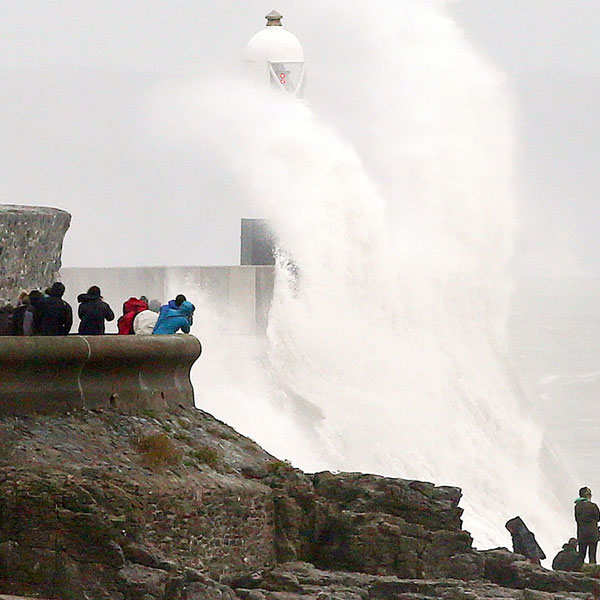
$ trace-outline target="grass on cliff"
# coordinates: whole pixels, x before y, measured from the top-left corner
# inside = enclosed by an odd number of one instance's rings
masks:
[[[169,465],[177,465],[181,460],[182,454],[176,447],[168,436],[163,433],[156,433],[137,438],[134,445],[142,458],[142,463],[150,467],[159,467]]]
[[[208,466],[216,470],[220,463],[220,456],[218,452],[214,449],[207,446],[204,446],[199,448],[192,451],[191,456],[200,463]]]

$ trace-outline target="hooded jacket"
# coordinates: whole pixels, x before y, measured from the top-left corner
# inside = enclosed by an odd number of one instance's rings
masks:
[[[556,555],[552,563],[553,570],[570,571],[580,571],[583,564],[583,559],[579,554],[576,547],[567,543],[563,545],[563,549]]]
[[[533,533],[527,527],[521,518],[517,516],[507,522],[505,526],[511,534],[513,543],[513,551],[518,554],[522,554],[527,558],[536,560],[540,559],[542,560],[546,558],[545,554],[537,542]]]
[[[0,336],[6,336],[13,335],[13,311],[9,306],[0,308]]]
[[[35,330],[38,335],[50,336],[67,335],[71,329],[73,320],[72,307],[61,298],[65,289],[63,284],[56,282],[51,288],[46,291],[48,295],[43,297],[39,302],[36,308],[34,316]]]
[[[81,320],[78,331],[81,335],[103,335],[105,332],[105,321],[112,321],[114,318],[114,314],[109,305],[99,296],[85,293],[79,295],[77,299],[79,303],[78,315]]]
[[[135,318],[137,314],[148,309],[148,304],[144,301],[131,296],[123,305],[123,315],[118,320],[118,333],[121,335],[128,335],[134,333],[133,324]]]
[[[578,498],[575,502],[574,514],[577,525],[577,538],[579,543],[590,543],[597,542],[600,537],[598,526],[600,519],[600,511],[597,505],[586,498]]]
[[[175,305],[173,300],[165,307],[163,306],[153,332],[155,334],[173,334],[180,330],[186,333],[190,333],[190,328],[192,316],[195,309],[194,305],[188,301],[183,302],[179,308],[170,308],[171,302]]]

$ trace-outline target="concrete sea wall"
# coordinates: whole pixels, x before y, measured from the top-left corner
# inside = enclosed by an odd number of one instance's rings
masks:
[[[28,290],[36,288],[44,289],[54,281],[61,266],[61,256],[63,240],[70,223],[71,216],[67,212],[53,208],[10,205],[0,205],[0,302],[7,301],[14,302],[22,288]]]
[[[145,410],[168,411],[182,407],[194,407],[194,394],[190,379],[190,369],[201,352],[201,344],[193,335],[169,336],[120,336],[0,337],[0,416],[11,415],[64,413],[83,408],[92,409],[112,408],[132,414]]]

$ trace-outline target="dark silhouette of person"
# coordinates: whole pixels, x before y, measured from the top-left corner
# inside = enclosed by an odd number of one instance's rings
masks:
[[[105,332],[105,321],[112,321],[115,317],[113,312],[109,305],[103,301],[100,288],[97,286],[91,286],[86,293],[79,295],[77,299],[79,303],[78,315],[81,320],[78,330],[79,334],[86,335],[103,335]]]
[[[579,554],[577,548],[577,538],[570,538],[568,542],[563,545],[562,549],[555,557],[552,563],[553,570],[570,571],[580,571],[583,564],[583,559]]]
[[[546,556],[536,540],[534,535],[527,527],[521,518],[518,516],[506,522],[505,527],[511,534],[513,545],[513,551],[526,557],[531,563],[539,565],[541,560],[545,559]]]
[[[596,564],[596,553],[599,537],[598,523],[600,520],[600,511],[597,505],[591,501],[592,493],[589,487],[582,487],[579,491],[579,497],[575,502],[574,514],[577,525],[577,538],[579,550],[579,555],[584,562],[587,554],[589,554],[589,560],[590,564]]]
[[[40,300],[36,309],[34,317],[36,335],[53,336],[68,335],[72,326],[73,320],[72,308],[62,297],[65,291],[65,286],[59,282],[55,282],[46,292],[47,295]]]

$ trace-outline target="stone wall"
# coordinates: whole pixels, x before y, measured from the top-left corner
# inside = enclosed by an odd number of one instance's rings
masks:
[[[67,212],[52,208],[9,205],[0,205],[0,301],[14,301],[22,289],[30,290],[35,288],[44,289],[54,281],[60,268],[63,239],[70,223],[71,216]]]

